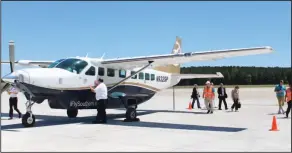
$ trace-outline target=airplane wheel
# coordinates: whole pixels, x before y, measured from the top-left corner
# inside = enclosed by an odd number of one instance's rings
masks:
[[[32,127],[34,125],[35,121],[35,117],[32,113],[32,117],[31,118],[30,113],[25,113],[27,114],[23,115],[22,120],[22,125],[26,127]]]
[[[67,115],[69,118],[73,118],[77,117],[78,111],[78,109],[67,109]]]
[[[126,119],[128,120],[132,120],[136,119],[137,115],[136,109],[132,108],[128,108],[126,112]]]

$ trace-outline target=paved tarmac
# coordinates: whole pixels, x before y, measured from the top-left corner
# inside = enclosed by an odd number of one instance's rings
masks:
[[[67,118],[66,114],[66,110],[58,110],[50,109],[46,101],[41,104],[34,104],[33,111],[36,116],[37,120],[35,127],[29,128],[24,128],[21,124],[21,119],[17,118],[15,112],[15,119],[7,121],[9,108],[8,97],[6,93],[2,93],[1,110],[2,114],[1,121],[1,151],[78,151],[82,152],[91,151],[278,151],[291,151],[291,118],[285,120],[283,114],[280,115],[276,114],[278,110],[277,101],[272,88],[241,88],[240,92],[242,107],[238,112],[234,112],[216,109],[215,114],[207,114],[205,109],[200,110],[196,108],[192,110],[186,109],[190,100],[191,89],[175,89],[175,112],[173,112],[172,90],[170,89],[160,92],[149,101],[139,106],[139,117],[141,121],[132,123],[122,122],[125,110],[107,110],[109,117],[108,124],[104,125],[90,124],[96,114],[96,110],[85,110],[79,111],[78,118],[72,119]],[[276,115],[279,131],[268,131],[271,128],[273,115]],[[18,104],[21,111],[25,113],[25,98],[21,93]],[[230,96],[227,100],[229,109],[232,103]],[[227,89],[229,96],[232,89]],[[201,98],[201,106],[205,106]],[[218,105],[217,98],[215,104]],[[285,104],[284,109],[288,106]]]

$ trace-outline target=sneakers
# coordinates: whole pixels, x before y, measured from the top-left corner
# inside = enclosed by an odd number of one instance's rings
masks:
[[[207,113],[208,114],[213,114],[213,111],[208,110]]]
[[[283,111],[279,110],[278,113],[279,114],[285,114],[285,111]]]

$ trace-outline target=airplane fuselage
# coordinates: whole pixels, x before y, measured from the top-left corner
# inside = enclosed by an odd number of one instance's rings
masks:
[[[156,92],[174,85],[178,83],[179,79],[172,77],[170,73],[159,71],[149,68],[142,71],[131,77],[111,90],[112,87],[119,82],[134,73],[141,68],[138,68],[131,70],[116,69],[108,68],[97,63],[93,63],[87,58],[69,58],[65,60],[56,61],[56,63],[52,63],[48,68],[31,68],[18,70],[4,77],[3,79],[12,83],[16,80],[33,94],[32,100],[37,103],[41,103],[47,99],[50,107],[56,109],[67,109],[71,108],[84,109],[96,109],[97,102],[94,93],[90,90],[90,86],[93,86],[96,79],[102,78],[109,90],[107,108],[119,108],[126,107],[129,105],[138,105],[152,98]],[[28,100],[30,96],[28,92],[24,92]]]

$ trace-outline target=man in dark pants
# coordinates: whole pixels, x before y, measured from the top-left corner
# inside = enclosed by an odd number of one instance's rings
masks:
[[[9,96],[10,94],[9,103],[9,108],[10,106],[9,113],[9,118],[10,116],[9,120],[13,119],[13,107],[15,111],[19,114],[19,118],[21,118],[21,113],[18,109],[17,105],[18,101],[17,95],[18,93],[18,89],[13,86],[11,86],[11,87],[8,91]]]
[[[194,104],[196,100],[197,101],[197,105],[198,109],[201,109],[199,99],[200,96],[198,91],[197,90],[197,84],[195,84],[193,90],[191,97],[193,99],[192,102],[192,108],[194,108]]]
[[[231,107],[232,112],[235,107],[235,111],[238,111],[239,103],[239,88],[240,87],[236,86],[235,87],[232,91],[231,93],[233,101],[233,105]]]
[[[220,86],[217,91],[218,95],[219,103],[219,110],[223,110],[221,109],[222,101],[224,102],[225,110],[229,110],[228,109],[226,101],[227,96],[225,87],[223,87],[223,83],[220,83]]]
[[[107,122],[106,109],[107,98],[108,98],[107,92],[107,88],[105,84],[103,83],[103,79],[98,79],[100,80],[95,81],[96,88],[90,87],[92,91],[92,92],[96,93],[97,106],[97,110],[98,112],[96,118],[96,120],[92,122],[94,123],[105,123]]]

